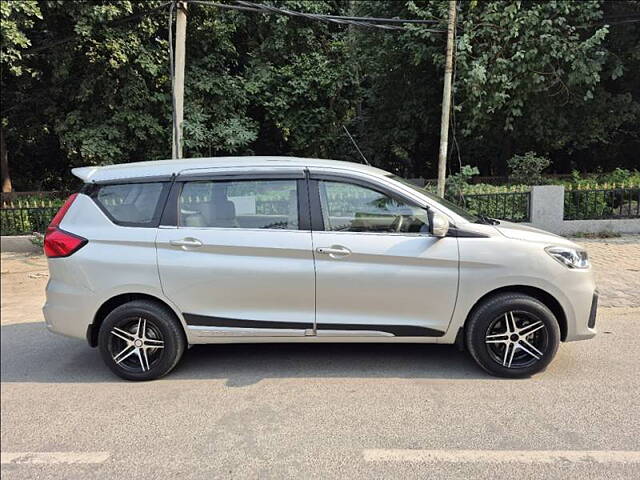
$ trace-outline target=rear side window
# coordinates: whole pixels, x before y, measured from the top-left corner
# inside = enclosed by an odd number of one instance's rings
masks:
[[[283,229],[294,230],[298,229],[298,184],[296,180],[243,180],[241,181],[208,181],[186,182],[183,187],[179,202],[179,225],[183,227],[270,229]]]
[[[127,226],[157,226],[162,209],[161,200],[165,198],[167,183],[160,182],[156,183],[138,183],[105,185],[100,187],[93,195],[94,200],[109,217],[115,223]]]

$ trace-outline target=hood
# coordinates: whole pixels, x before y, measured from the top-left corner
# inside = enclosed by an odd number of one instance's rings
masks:
[[[503,221],[500,221],[500,224],[494,226],[494,228],[507,238],[519,240],[570,246],[580,248],[573,242],[561,236],[533,227],[526,225]]]

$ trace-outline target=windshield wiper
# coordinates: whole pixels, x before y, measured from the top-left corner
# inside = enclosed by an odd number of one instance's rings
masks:
[[[475,223],[481,223],[491,225],[496,225],[500,223],[498,220],[489,217],[485,215],[480,214],[476,214],[480,221]]]

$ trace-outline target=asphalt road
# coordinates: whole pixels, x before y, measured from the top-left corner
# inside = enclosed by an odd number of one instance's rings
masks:
[[[49,334],[31,306],[39,303],[36,298],[20,315],[3,316],[1,344],[1,422],[2,478],[186,478],[563,478],[640,478],[640,380],[638,358],[640,342],[640,309],[601,309],[598,321],[600,333],[594,340],[563,345],[548,371],[531,379],[514,381],[491,378],[474,365],[468,356],[448,346],[392,345],[237,345],[193,347],[172,374],[161,380],[142,384],[119,381],[103,365],[96,350],[79,341]]]

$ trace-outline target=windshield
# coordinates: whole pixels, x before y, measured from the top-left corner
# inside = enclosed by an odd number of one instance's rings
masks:
[[[478,222],[480,218],[457,205],[445,199],[439,197],[429,192],[424,189],[413,184],[407,180],[399,176],[391,174],[388,177],[410,187],[414,190],[445,207],[470,222]]]

